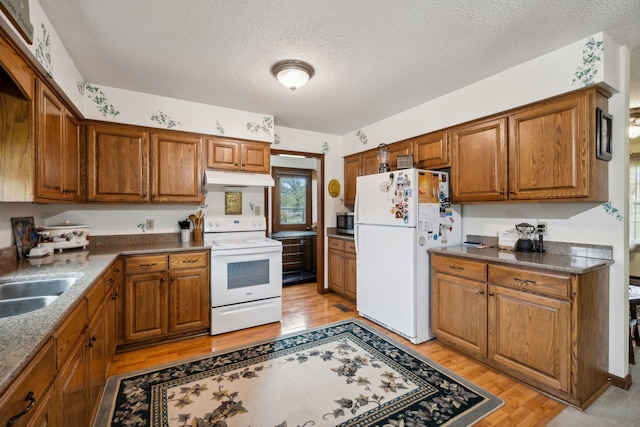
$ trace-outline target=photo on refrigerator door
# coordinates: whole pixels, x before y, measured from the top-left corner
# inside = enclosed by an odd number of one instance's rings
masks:
[[[419,171],[418,176],[418,193],[419,203],[438,203],[440,200],[441,189],[440,188],[441,181],[440,174],[427,172],[423,171]]]

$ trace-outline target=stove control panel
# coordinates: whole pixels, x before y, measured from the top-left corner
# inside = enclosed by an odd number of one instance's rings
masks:
[[[229,232],[252,231],[262,231],[266,230],[266,217],[254,216],[256,217],[221,217],[205,218],[205,232]]]

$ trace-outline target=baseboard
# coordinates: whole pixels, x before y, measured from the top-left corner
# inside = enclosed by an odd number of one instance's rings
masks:
[[[612,385],[625,390],[628,390],[632,383],[632,378],[630,373],[628,374],[623,378],[622,377],[618,377],[609,373],[609,379]]]

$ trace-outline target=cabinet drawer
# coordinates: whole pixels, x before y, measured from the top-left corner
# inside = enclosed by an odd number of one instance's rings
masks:
[[[5,426],[12,417],[17,415],[24,411],[31,402],[25,398],[31,393],[35,403],[35,408],[23,415],[15,425],[23,426],[27,425],[36,412],[40,404],[42,406],[46,391],[52,382],[56,371],[55,364],[55,352],[53,340],[49,340],[37,355],[21,373],[17,380],[0,399],[0,425]]]
[[[486,275],[487,265],[482,262],[473,261],[454,257],[441,256],[437,255],[432,255],[432,269],[451,275],[478,281],[486,281]]]
[[[345,241],[344,246],[345,253],[346,252],[351,253],[356,253],[355,246],[355,242],[353,241]]]
[[[80,336],[83,332],[88,322],[87,315],[87,307],[86,300],[82,300],[78,305],[71,313],[56,332],[55,335],[57,358],[57,364],[58,368],[62,367],[66,359],[76,345]]]
[[[489,282],[509,288],[532,293],[565,299],[570,298],[571,281],[571,277],[567,275],[518,269],[509,267],[494,265],[489,265]]]
[[[345,244],[345,240],[341,239],[328,238],[328,243],[329,249],[333,249],[343,251],[344,249]]]
[[[105,290],[107,293],[112,286],[120,281],[121,275],[120,277],[121,271],[121,261],[117,260],[108,270],[103,277],[105,281]]]
[[[186,253],[170,254],[169,257],[169,264],[171,269],[202,267],[202,268],[207,267],[208,263],[209,256],[209,252],[190,252]]]
[[[168,259],[167,255],[148,256],[141,256],[127,257],[125,260],[125,268],[127,274],[145,273],[149,272],[164,271],[168,269]]]
[[[106,291],[105,286],[105,282],[102,278],[95,282],[92,286],[86,297],[88,314],[88,319],[91,319],[100,306],[105,296]]]

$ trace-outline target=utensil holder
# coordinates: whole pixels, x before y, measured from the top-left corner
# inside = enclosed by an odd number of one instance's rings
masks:
[[[201,228],[194,228],[193,233],[194,241],[198,242],[202,241],[203,236]]]
[[[191,231],[188,229],[182,229],[180,230],[181,242],[189,242],[190,240],[190,235]]]

